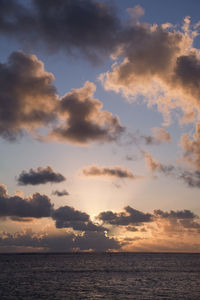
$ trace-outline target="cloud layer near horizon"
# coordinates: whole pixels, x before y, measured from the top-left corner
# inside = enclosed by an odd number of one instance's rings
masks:
[[[50,198],[46,195],[42,195],[38,193],[35,193],[31,196],[24,198],[20,196],[10,196],[7,191],[6,187],[4,185],[0,185],[0,217],[9,217],[15,220],[23,221],[27,221],[27,218],[50,218],[55,221],[56,228],[71,228],[75,230],[82,231],[102,231],[107,230],[100,225],[93,223],[90,218],[88,214],[75,209],[69,206],[62,206],[56,209],[52,203]]]
[[[28,198],[22,198],[15,196],[9,196],[5,187],[6,186],[0,185],[0,211],[2,212],[0,221],[4,223],[5,217],[10,216],[12,222],[25,221],[26,223],[26,218],[38,218],[48,217],[55,221],[56,229],[47,231],[43,228],[40,232],[24,231],[18,232],[11,234],[4,231],[0,233],[0,252],[9,251],[7,252],[34,251],[82,251],[86,250],[101,251],[113,250],[136,251],[139,249],[155,251],[182,251],[183,244],[188,251],[194,251],[194,247],[200,247],[200,245],[195,241],[199,239],[200,231],[200,226],[199,217],[190,210],[165,211],[157,209],[150,213],[139,211],[130,206],[125,207],[122,212],[105,211],[100,213],[96,218],[102,225],[92,222],[88,214],[80,211],[68,206],[61,206],[55,210],[48,197],[37,193]],[[182,244],[174,244],[178,236],[182,238]],[[108,236],[106,232],[110,232]]]
[[[68,232],[62,232],[58,234],[53,234],[44,232],[39,236],[35,232],[30,231],[20,232],[16,232],[15,234],[11,234],[4,232],[0,237],[0,252],[57,252],[86,251],[90,250],[91,251],[102,252],[110,250],[116,250],[120,249],[120,244],[116,239],[107,237],[103,232],[86,232],[81,235]]]
[[[23,198],[19,196],[9,196],[9,195],[5,186],[4,185],[0,185],[0,216],[3,217],[9,217],[30,218],[36,218],[49,217],[53,208],[53,205],[52,205],[48,196],[39,194],[40,193],[35,193],[31,196],[27,198]]]

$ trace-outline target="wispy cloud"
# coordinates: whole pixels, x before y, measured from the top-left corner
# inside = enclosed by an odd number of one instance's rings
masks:
[[[123,167],[118,166],[108,167],[102,167],[95,165],[91,165],[93,166],[84,167],[82,170],[82,174],[85,176],[89,176],[93,177],[100,176],[104,177],[117,178],[134,180],[138,178],[139,178],[139,176],[135,176],[131,171]]]
[[[52,195],[55,195],[59,197],[66,196],[70,195],[68,191],[66,190],[61,190],[63,191],[58,190],[54,190],[53,192],[52,190]]]

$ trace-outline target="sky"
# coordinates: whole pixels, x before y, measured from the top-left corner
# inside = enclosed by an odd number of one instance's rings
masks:
[[[200,252],[200,207],[199,202],[200,180],[200,26],[199,12],[200,6],[199,0],[137,0],[116,0],[110,1],[84,0],[0,0],[0,155],[0,252],[54,252],[77,251],[109,251]]]

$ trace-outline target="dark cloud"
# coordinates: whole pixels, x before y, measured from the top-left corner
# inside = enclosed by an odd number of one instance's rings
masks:
[[[103,227],[98,225],[99,224],[95,224],[90,220],[90,216],[87,214],[78,210],[76,210],[72,207],[67,206],[63,206],[53,211],[52,218],[52,219],[56,221],[56,227],[59,228],[73,228],[74,230],[83,231],[102,231],[107,230]]]
[[[60,99],[59,99],[55,88],[52,84],[54,77],[52,74],[45,71],[43,63],[37,59],[35,55],[26,54],[22,52],[13,52],[8,59],[8,63],[0,64],[0,136],[9,140],[14,140],[19,136],[26,132],[33,133],[36,137],[46,141],[47,137],[41,137],[35,130],[48,125],[51,126],[51,133],[47,134],[49,139],[53,137],[59,140],[65,141],[81,145],[88,144],[91,142],[103,142],[116,141],[126,129],[121,125],[118,117],[107,111],[102,111],[102,103],[93,97],[96,86],[90,82],[86,82],[83,88],[73,90]]]
[[[66,120],[63,124],[54,129],[50,135],[50,136],[58,139],[59,140],[67,141],[76,144],[82,144],[82,145],[97,141],[102,142],[114,141],[118,139],[124,130],[118,118],[107,111],[102,111],[102,103],[98,100],[92,97],[96,88],[94,84],[90,82],[86,82],[83,88],[73,90],[65,95],[61,100],[59,105],[60,117]]]
[[[107,237],[103,232],[87,232],[81,235],[76,235],[72,233],[68,233],[64,232],[56,234],[52,234],[42,233],[41,232],[39,236],[35,233],[29,230],[29,231],[12,234],[6,233],[1,234],[0,239],[0,252],[23,252],[30,251],[57,252],[62,252],[79,251],[90,250],[100,252],[109,250],[120,249],[120,244],[116,239]]]
[[[118,213],[114,213],[111,211],[101,212],[98,216],[99,220],[112,225],[121,226],[125,226],[132,225],[137,226],[142,224],[143,223],[148,222],[152,222],[152,214],[146,213],[136,210],[129,206],[128,206],[123,209],[126,211]]]
[[[36,128],[41,127],[48,124],[56,119],[55,108],[57,98],[56,89],[52,84],[54,77],[51,73],[46,72],[44,69],[43,63],[37,59],[36,55],[25,54],[22,52],[14,52],[9,56],[8,63],[0,64],[0,87],[1,85],[0,94],[0,135],[4,138],[11,140],[15,139],[25,131],[32,132]]]
[[[31,21],[29,12],[26,8],[26,7],[21,4],[18,0],[8,0],[10,1],[4,0],[0,0],[0,9],[1,7],[0,14],[0,33],[3,34],[10,36],[15,36],[17,33],[17,37],[19,35],[21,31],[27,30],[27,26],[23,27],[23,22],[28,23],[28,20]]]
[[[22,171],[22,172],[17,179],[19,185],[36,185],[50,183],[58,183],[62,182],[66,180],[64,176],[63,175],[59,173],[55,173],[53,169],[49,166],[45,167],[46,168],[38,167],[35,171],[34,169],[30,169],[28,172],[24,171]]]
[[[113,238],[109,238],[109,237],[104,234],[106,233],[100,232],[94,232],[90,231],[92,232],[87,232],[82,236],[77,236],[75,243],[80,250],[89,250],[89,249],[93,250],[97,252],[104,252],[110,249],[113,250],[111,249],[119,250],[120,248],[120,244],[117,240]]]
[[[8,217],[31,218],[35,218],[50,217],[53,207],[48,196],[39,194],[40,193],[36,193],[31,196],[26,198],[22,198],[18,196],[9,196],[5,186],[4,185],[0,185],[0,216],[3,217]]]
[[[57,227],[61,228],[64,227],[65,223],[65,222],[72,221],[78,221],[85,222],[89,221],[89,215],[80,211],[78,211],[71,207],[67,206],[62,206],[55,210],[52,217],[56,222]]]
[[[66,196],[70,195],[69,194],[66,190],[58,191],[60,190],[54,190],[56,191],[52,191],[52,195],[55,195],[59,197]]]
[[[108,53],[112,50],[115,43],[116,36],[116,32],[119,26],[119,22],[115,14],[113,7],[108,4],[97,1],[88,0],[84,1],[78,0],[75,1],[71,0],[48,1],[50,0],[32,0],[36,8],[37,21],[39,28],[40,38],[47,43],[50,48],[65,49],[69,51],[76,49],[90,58],[95,59],[103,54]]]
[[[154,214],[159,217],[165,218],[169,218],[184,219],[193,219],[197,217],[194,213],[189,210],[173,211],[172,209],[170,212],[166,212],[161,210],[154,210]]]
[[[174,76],[177,82],[178,80],[183,87],[184,85],[185,92],[189,94],[193,94],[199,107],[199,103],[198,99],[200,94],[200,83],[199,85],[200,77],[200,60],[197,56],[195,52],[191,53],[188,55],[179,56],[177,59],[174,73],[176,74]]]
[[[180,174],[180,179],[181,179],[186,183],[187,183],[188,186],[194,188],[200,188],[200,171],[195,171],[193,172],[185,170],[185,171]]]
[[[6,0],[0,1],[2,9],[0,15],[0,32],[5,35],[14,37],[33,45],[37,42],[42,43],[51,53],[60,50],[72,54],[83,54],[94,61],[98,60],[111,52],[114,48],[117,42],[117,34],[120,28],[120,23],[117,17],[114,9],[110,2],[104,3],[99,1],[89,0],[81,1],[83,0],[60,0],[56,1],[52,0],[32,0],[32,9],[28,9],[21,5],[16,1],[9,1],[9,6]]]
[[[29,197],[25,198],[18,196],[9,196],[6,188],[4,185],[0,185],[0,217],[9,217],[15,221],[31,221],[30,218],[39,218],[48,217],[55,221],[56,228],[71,228],[76,231],[90,231],[103,232],[108,229],[104,227],[91,221],[90,216],[86,213],[69,206],[63,206],[55,209],[48,196],[36,193]]]

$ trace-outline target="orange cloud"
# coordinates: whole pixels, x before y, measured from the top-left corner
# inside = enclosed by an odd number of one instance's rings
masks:
[[[133,175],[133,173],[129,170],[123,167],[118,166],[108,167],[100,167],[96,165],[92,165],[94,166],[84,167],[82,170],[82,174],[85,176],[92,176],[90,177],[101,176],[112,177],[124,179],[129,179],[134,180],[140,177]]]
[[[184,115],[182,121],[194,120],[195,116],[200,117],[200,106],[199,102],[200,90],[199,79],[200,81],[200,52],[193,45],[194,39],[197,34],[195,26],[190,26],[190,19],[186,16],[182,30],[178,30],[171,25],[166,26],[166,24],[159,26],[157,25],[151,26],[147,24],[138,23],[130,27],[124,34],[124,40],[120,46],[120,50],[115,58],[116,62],[112,65],[112,70],[100,75],[100,79],[106,90],[112,90],[118,93],[121,92],[124,96],[130,100],[135,100],[140,95],[150,105],[156,104],[159,111],[163,113],[166,123],[170,123],[170,112],[177,107],[181,108]],[[117,62],[117,57],[123,58],[123,62]]]
[[[181,142],[183,150],[182,160],[187,163],[195,169],[195,170],[200,171],[200,123],[197,123],[196,126],[196,130],[193,136],[193,138],[192,140],[188,134],[186,134],[182,135],[181,140]]]

